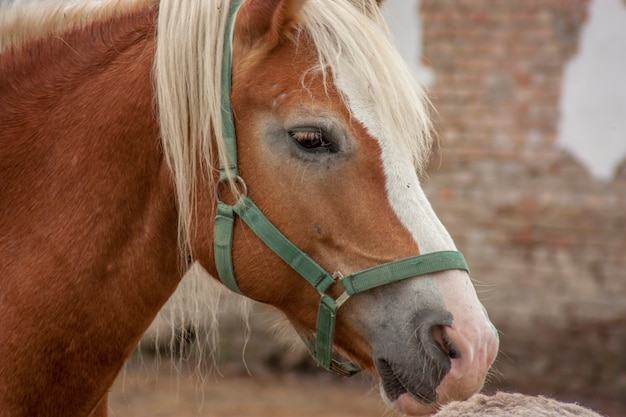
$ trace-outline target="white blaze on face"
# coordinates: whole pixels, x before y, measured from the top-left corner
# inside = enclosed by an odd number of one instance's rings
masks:
[[[337,74],[336,79],[337,86],[347,97],[353,117],[363,124],[371,136],[377,139],[381,148],[383,168],[385,172],[387,192],[390,205],[402,223],[412,235],[420,250],[420,254],[444,250],[457,250],[448,232],[435,214],[420,185],[416,168],[412,162],[409,150],[403,149],[402,142],[394,139],[391,132],[382,125],[377,116],[373,107],[372,100],[366,90],[356,84],[357,76],[353,76],[346,70],[345,75]]]
[[[420,299],[420,304],[438,302],[451,313],[453,321],[446,330],[446,334],[459,350],[459,357],[452,359],[450,371],[437,388],[438,400],[444,402],[454,399],[465,399],[482,388],[486,372],[497,354],[498,346],[497,334],[478,298],[468,274],[459,270],[449,270],[405,282],[405,291],[394,301],[399,305],[415,303],[415,294],[430,294],[428,300]],[[420,185],[417,173],[410,152],[399,138],[393,137],[395,129],[389,129],[377,114],[374,102],[367,90],[358,84],[359,76],[349,71],[335,73],[337,87],[345,94],[354,118],[363,124],[370,135],[379,141],[389,203],[401,222],[411,234],[417,245],[421,254],[445,250],[456,250],[453,240],[433,211]],[[420,414],[428,407],[416,400],[412,395],[406,393],[391,402],[383,393],[383,398],[390,402],[391,406],[405,412]],[[369,317],[385,315],[385,310],[369,304]]]

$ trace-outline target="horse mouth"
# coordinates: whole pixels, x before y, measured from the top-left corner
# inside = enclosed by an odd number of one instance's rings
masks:
[[[416,400],[422,403],[427,404],[435,402],[437,398],[436,384],[431,383],[435,381],[422,381],[421,378],[411,378],[403,373],[398,371],[392,363],[384,359],[378,359],[376,362],[376,367],[381,380],[381,386],[385,394],[390,402],[394,402],[404,394],[408,394]]]

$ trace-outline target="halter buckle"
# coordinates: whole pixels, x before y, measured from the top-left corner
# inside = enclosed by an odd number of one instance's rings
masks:
[[[350,296],[347,292],[348,291],[344,291],[335,301],[338,309],[347,301]],[[332,274],[332,278],[337,282],[340,282],[341,280],[344,276],[340,271],[336,271]]]
[[[330,366],[330,370],[341,376],[346,377],[351,377],[355,375],[362,370],[351,362],[340,362],[332,358]]]

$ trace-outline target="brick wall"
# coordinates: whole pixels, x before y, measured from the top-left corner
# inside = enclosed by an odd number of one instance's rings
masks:
[[[441,116],[441,129],[447,145],[455,153],[467,158],[479,151],[484,158],[484,152],[492,152],[495,156],[516,158],[536,149],[550,150],[556,139],[560,90],[564,64],[575,50],[580,27],[586,16],[587,0],[559,1],[536,1],[512,2],[488,0],[474,0],[454,1],[422,0],[421,7],[426,64],[432,65],[436,74],[436,84],[433,89],[433,100]]]
[[[436,109],[442,151],[433,158],[427,190],[435,209],[470,262],[479,293],[498,328],[502,331],[502,353],[498,367],[502,375],[494,380],[493,387],[546,393],[573,400],[592,401],[597,408],[626,413],[626,361],[622,354],[626,341],[626,160],[617,170],[613,181],[601,181],[591,178],[584,166],[556,143],[563,69],[576,50],[581,29],[586,19],[588,0],[497,1],[493,0],[420,0],[420,11],[423,27],[425,64],[432,66],[437,81],[430,91]]]

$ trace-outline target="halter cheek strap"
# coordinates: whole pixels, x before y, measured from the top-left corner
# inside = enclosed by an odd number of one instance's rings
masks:
[[[230,101],[231,77],[231,49],[232,27],[235,14],[242,0],[232,0],[224,40],[224,50],[222,68],[222,108],[223,132],[226,150],[226,161],[220,160],[220,180],[216,187],[217,213],[215,221],[214,240],[215,263],[220,280],[230,289],[241,294],[233,269],[232,248],[235,216],[240,217],[243,221],[271,250],[315,288],[320,295],[314,344],[303,338],[312,355],[320,366],[346,376],[351,376],[360,371],[357,366],[349,362],[338,362],[332,358],[332,347],[337,311],[350,296],[408,278],[454,269],[470,271],[462,254],[456,251],[442,251],[406,258],[383,264],[345,276],[338,273],[330,274],[284,236],[264,215],[248,196],[245,182],[238,176],[235,129]],[[221,200],[219,194],[220,184],[231,183],[239,186],[240,196],[234,204],[228,204]],[[335,282],[344,288],[343,294],[336,299],[326,293]]]

